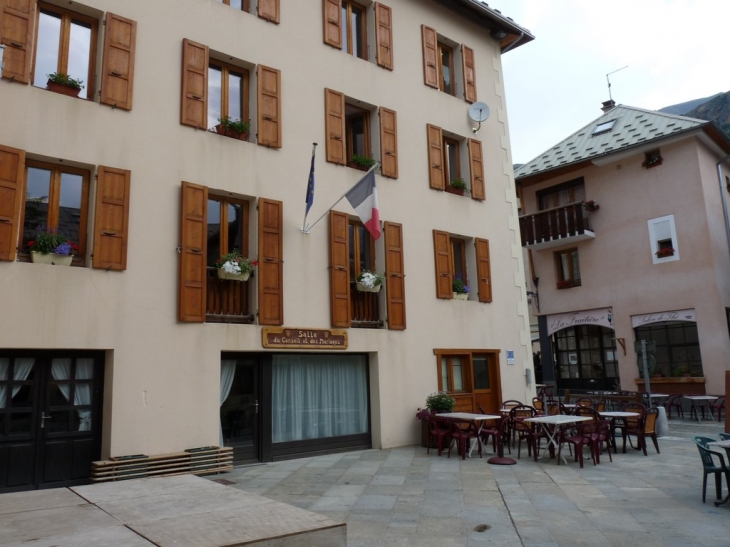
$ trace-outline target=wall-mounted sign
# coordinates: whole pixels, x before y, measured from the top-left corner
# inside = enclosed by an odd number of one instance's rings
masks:
[[[596,309],[548,315],[547,319],[548,335],[551,335],[557,331],[566,328],[576,326],[589,325],[602,326],[613,329],[614,327],[612,323],[613,318],[611,308],[604,308],[600,309]]]
[[[510,365],[514,365],[515,363],[514,350],[507,350],[506,352],[507,364]]]
[[[631,316],[632,326],[634,328],[640,327],[649,324],[667,321],[683,321],[696,322],[695,309],[686,309],[684,310],[679,310]]]
[[[343,330],[282,327],[263,327],[262,332],[262,344],[264,348],[277,349],[294,349],[325,350],[329,349],[344,350],[348,347],[347,331]]]

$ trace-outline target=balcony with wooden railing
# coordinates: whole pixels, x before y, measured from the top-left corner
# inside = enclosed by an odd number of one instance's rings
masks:
[[[597,205],[592,202],[576,202],[560,207],[543,210],[534,214],[521,216],[519,220],[522,242],[522,246],[537,250],[554,247],[570,245],[583,240],[594,238],[595,234],[591,228],[590,217],[591,211],[597,209]]]
[[[217,268],[207,268],[206,291],[206,322],[225,323],[252,323],[254,319],[253,314],[250,309],[249,281],[242,281],[218,279]]]
[[[380,318],[379,313],[379,293],[367,292],[361,292],[357,290],[355,281],[351,282],[350,296],[351,326],[354,328],[379,328],[383,326],[383,322]]]

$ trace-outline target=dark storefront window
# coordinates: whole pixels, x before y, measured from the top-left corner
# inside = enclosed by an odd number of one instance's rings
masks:
[[[616,387],[618,376],[614,331],[604,327],[592,326],[569,327],[553,334],[553,346],[556,356],[556,379],[560,389],[590,389],[610,390]]]
[[[655,371],[665,376],[679,376],[690,373],[694,376],[703,376],[702,362],[698,337],[697,326],[696,322],[674,322],[658,323],[635,328],[636,340],[654,340],[656,344],[656,350],[655,354],[656,364]]]

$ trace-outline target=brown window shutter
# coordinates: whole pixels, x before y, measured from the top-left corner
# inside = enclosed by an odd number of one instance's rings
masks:
[[[258,274],[259,325],[283,325],[284,320],[283,313],[283,202],[260,197],[258,210],[259,218],[258,234],[259,258]]]
[[[376,26],[376,59],[378,65],[387,69],[393,70],[392,29],[392,15],[391,8],[376,1],[374,5]]]
[[[207,129],[208,87],[208,73],[209,51],[207,46],[184,39],[183,44],[182,88],[181,105],[181,124],[203,129]]]
[[[484,177],[484,171],[482,149],[482,142],[474,139],[468,139],[468,145],[471,181],[471,190],[472,198],[478,200],[482,200],[486,199]]]
[[[280,23],[280,0],[258,0],[258,6],[257,8],[259,17],[271,22],[278,24]]]
[[[380,131],[381,153],[381,174],[386,177],[398,178],[398,157],[397,134],[397,119],[396,112],[381,106],[380,111]]]
[[[341,16],[342,9],[341,0],[323,0],[323,17],[324,43],[338,49],[342,49],[342,34],[341,27],[342,23]]]
[[[326,139],[326,158],[328,162],[346,165],[346,153],[345,130],[346,125],[345,114],[345,101],[344,94],[338,92],[330,89],[325,89]]]
[[[424,74],[424,81],[425,85],[439,89],[438,72],[438,44],[436,31],[426,25],[422,25],[422,38],[423,52]]]
[[[453,299],[453,293],[451,267],[451,246],[449,233],[433,229],[435,259],[435,263],[437,298],[449,299]]]
[[[392,330],[404,330],[406,325],[405,283],[402,224],[389,222],[384,222],[385,240],[385,256],[388,321],[388,328]]]
[[[281,107],[281,74],[279,70],[262,65],[258,65],[257,69],[258,91],[258,144],[269,147],[282,148]]]
[[[462,58],[464,81],[464,90],[465,100],[470,103],[473,103],[477,101],[477,93],[475,69],[474,51],[465,45],[462,45]]]
[[[136,34],[137,22],[111,13],[106,14],[101,93],[100,103],[127,110],[132,110]]]
[[[489,240],[475,238],[476,257],[478,280],[478,293],[480,302],[492,302],[491,270],[490,265]]]
[[[0,42],[6,46],[3,60],[4,66],[2,77],[26,84],[30,83],[31,62],[34,34],[36,0],[0,0]]]
[[[204,322],[206,313],[207,239],[207,213],[208,187],[182,182],[181,209],[180,248],[179,292],[178,305],[178,320],[182,322]]]
[[[97,186],[95,212],[93,266],[95,268],[117,270],[126,270],[128,233],[129,202],[131,171],[99,166],[97,177]]]
[[[441,128],[428,124],[427,127],[428,149],[429,173],[429,182],[431,188],[445,190],[443,162],[443,145],[442,132]]]
[[[24,193],[23,189],[25,165],[25,151],[0,145],[0,260],[14,261],[16,257],[21,206],[24,202]]]
[[[329,266],[330,270],[331,314],[332,327],[351,327],[350,302],[349,248],[349,224],[348,215],[330,209],[329,220],[329,231],[330,243],[329,250],[330,260]]]

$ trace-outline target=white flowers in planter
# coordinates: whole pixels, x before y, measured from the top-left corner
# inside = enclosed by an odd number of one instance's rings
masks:
[[[363,270],[357,277],[357,290],[363,292],[379,292],[384,280],[384,275],[375,272],[371,272],[367,270]]]

